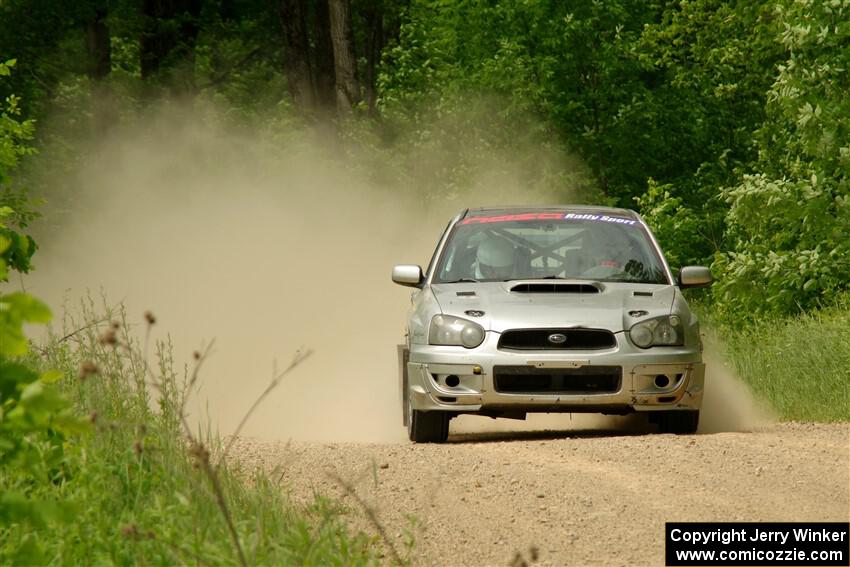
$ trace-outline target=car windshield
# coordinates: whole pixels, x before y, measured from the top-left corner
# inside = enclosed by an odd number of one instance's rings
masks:
[[[520,279],[583,279],[599,281],[663,284],[668,282],[662,263],[644,226],[634,219],[598,213],[572,213],[567,211],[469,217],[456,223],[440,258],[433,283],[447,283],[467,281],[502,281]]]

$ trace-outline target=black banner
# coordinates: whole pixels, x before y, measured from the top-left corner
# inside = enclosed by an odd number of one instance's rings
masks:
[[[728,523],[666,522],[665,537],[665,558],[667,567],[727,566],[748,567],[798,566],[811,567],[845,567],[850,565],[850,523],[833,522],[801,523],[748,523],[742,522]]]

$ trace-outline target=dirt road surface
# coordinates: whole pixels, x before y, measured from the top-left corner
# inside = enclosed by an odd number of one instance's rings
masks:
[[[848,521],[850,517],[850,424],[816,424],[782,423],[747,431],[682,436],[651,434],[626,428],[468,433],[453,434],[445,445],[345,443],[267,442],[244,438],[237,441],[234,454],[247,470],[274,470],[295,503],[308,504],[316,491],[342,500],[353,528],[376,534],[361,506],[332,477],[337,475],[356,488],[357,495],[377,512],[380,521],[401,552],[405,529],[415,533],[414,565],[464,566],[507,565],[663,565],[664,521]]]

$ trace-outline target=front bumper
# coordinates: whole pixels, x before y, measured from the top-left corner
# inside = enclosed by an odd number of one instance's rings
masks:
[[[698,348],[680,347],[656,347],[643,350],[633,346],[619,333],[616,348],[594,351],[510,351],[497,349],[498,333],[488,332],[484,344],[474,349],[425,345],[412,345],[407,366],[410,402],[413,409],[427,411],[433,410],[494,415],[534,412],[585,412],[622,413],[678,409],[698,410],[702,404],[705,368]],[[595,367],[620,367],[622,371],[618,386],[603,392],[514,392],[498,391],[493,367],[526,367],[530,369],[545,369],[582,368],[590,372]],[[669,383],[659,386],[664,380],[660,376],[668,377]]]

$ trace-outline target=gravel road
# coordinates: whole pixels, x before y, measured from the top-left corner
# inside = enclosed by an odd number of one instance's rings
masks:
[[[617,429],[494,432],[454,434],[445,445],[277,442],[241,438],[234,447],[234,454],[247,470],[276,470],[295,504],[308,504],[315,491],[339,498],[346,505],[351,525],[375,534],[360,505],[332,477],[337,475],[355,487],[359,496],[374,509],[399,548],[412,516],[416,540],[413,565],[625,565],[663,565],[663,530],[665,521],[848,521],[850,517],[850,424],[782,423],[745,432],[675,436]]]

